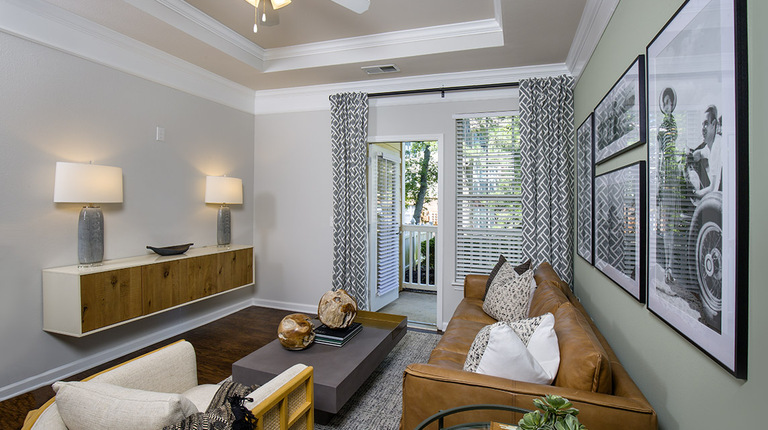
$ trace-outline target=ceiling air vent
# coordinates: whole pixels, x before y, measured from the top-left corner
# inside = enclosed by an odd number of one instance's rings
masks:
[[[387,65],[365,66],[361,69],[369,75],[374,75],[379,74],[399,72],[400,70],[396,65],[392,64]]]

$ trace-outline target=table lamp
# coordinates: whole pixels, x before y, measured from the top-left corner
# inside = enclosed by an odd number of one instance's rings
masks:
[[[104,243],[104,223],[101,208],[93,203],[123,203],[123,190],[122,169],[117,167],[81,163],[57,162],[55,171],[54,202],[59,203],[86,203],[79,214],[78,229],[78,257],[80,265],[93,265],[101,263],[103,259]]]
[[[217,244],[221,246],[230,244],[231,240],[231,218],[230,209],[227,204],[243,204],[243,193],[242,180],[238,178],[227,177],[223,176],[206,176],[206,182],[205,203],[221,204],[218,212],[217,223]]]

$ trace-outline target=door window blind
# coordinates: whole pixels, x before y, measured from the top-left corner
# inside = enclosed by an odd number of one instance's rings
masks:
[[[520,144],[519,137],[519,118],[516,114],[507,113],[455,117],[457,174],[456,195],[457,220],[456,227],[456,281],[461,283],[467,274],[488,274],[498,260],[499,254],[504,254],[509,261],[518,262],[522,260],[522,205]]]
[[[377,159],[377,203],[376,207],[377,225],[377,295],[381,296],[399,287],[399,235],[400,223],[398,211],[398,191],[400,186],[398,182],[398,163],[379,155]]]

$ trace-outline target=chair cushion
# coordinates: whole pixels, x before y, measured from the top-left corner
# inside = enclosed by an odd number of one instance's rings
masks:
[[[515,321],[526,318],[528,315],[529,299],[531,294],[531,289],[533,274],[531,270],[527,271],[522,275],[518,275],[509,263],[504,263],[493,281],[483,304],[483,310],[489,315],[498,321]]]
[[[193,387],[181,394],[191,401],[199,411],[206,411],[217,392],[221,386],[216,384],[204,384]]]
[[[113,430],[127,430],[141,428],[160,428],[172,424],[198,412],[194,404],[181,394],[171,393],[163,393],[126,388],[106,383],[94,382],[60,382],[54,383],[53,388],[56,393],[56,403],[62,419],[69,430],[90,430],[94,429]]]
[[[571,303],[567,303],[558,307],[554,314],[555,320],[555,331],[558,339],[561,364],[555,382],[556,386],[566,387],[581,390],[611,394],[613,389],[612,384],[612,373],[609,356],[595,334],[585,316],[575,309]]]

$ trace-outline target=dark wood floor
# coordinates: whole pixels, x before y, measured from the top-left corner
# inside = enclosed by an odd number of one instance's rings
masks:
[[[181,334],[92,369],[65,379],[78,380],[132,358],[181,339],[185,339],[193,345],[196,351],[198,366],[198,380],[200,384],[220,382],[231,374],[231,364],[275,339],[278,325],[284,316],[293,312],[260,307],[250,307],[205,325]],[[28,411],[38,408],[54,395],[52,388],[48,386],[24,394],[0,403],[0,428],[19,430]]]

